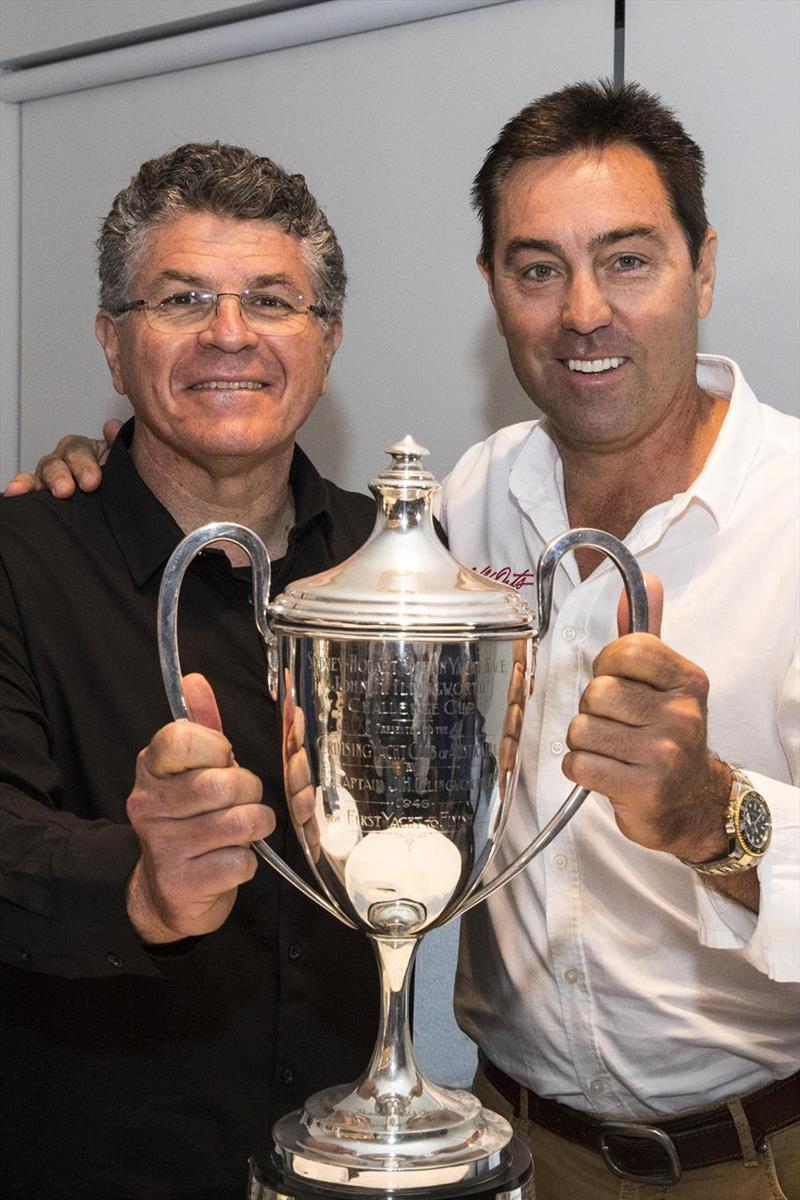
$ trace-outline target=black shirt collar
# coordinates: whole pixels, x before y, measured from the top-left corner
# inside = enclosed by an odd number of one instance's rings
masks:
[[[140,587],[161,570],[183,534],[168,510],[159,502],[138,474],[129,452],[134,426],[132,418],[123,427],[113,445],[105,468],[101,496],[107,518],[136,585]],[[295,525],[290,535],[290,555],[293,542],[317,525],[329,550],[332,524],[330,487],[300,448],[295,446],[290,472],[290,482],[295,502]],[[280,563],[276,562],[276,574],[281,577]]]

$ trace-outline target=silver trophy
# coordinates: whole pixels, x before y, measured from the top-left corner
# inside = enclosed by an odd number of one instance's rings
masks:
[[[177,547],[165,570],[159,603],[159,644],[165,685],[174,717],[188,717],[177,647],[177,608],[181,579],[192,558],[211,541],[229,540],[244,548],[252,560],[255,618],[266,645],[270,688],[283,716],[283,742],[289,807],[317,886],[312,888],[262,840],[254,849],[285,878],[339,921],[365,932],[375,948],[380,970],[382,1021],[372,1059],[359,1081],[322,1090],[274,1126],[276,1158],[288,1178],[334,1194],[472,1189],[500,1175],[509,1165],[511,1126],[466,1091],[442,1087],[425,1078],[415,1060],[409,1025],[409,979],[421,936],[470,910],[513,877],[560,832],[588,794],[578,787],[522,854],[491,881],[485,881],[509,815],[518,768],[517,752],[525,704],[533,682],[536,647],[548,628],[555,568],[564,552],[584,544],[604,551],[619,567],[628,597],[632,631],[647,630],[647,599],[639,567],[620,541],[602,532],[577,528],[550,542],[537,565],[538,620],[515,590],[462,567],[440,543],[430,505],[439,485],[420,460],[427,452],[408,437],[389,450],[393,464],[370,485],[379,505],[375,528],[365,545],[343,564],[293,584],[269,605],[270,561],[256,534],[237,524],[214,523],[192,533]]]

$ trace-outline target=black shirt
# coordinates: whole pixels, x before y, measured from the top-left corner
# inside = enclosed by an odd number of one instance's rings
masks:
[[[138,855],[138,841],[125,816],[138,751],[171,719],[160,676],[156,640],[156,606],[161,573],[182,532],[140,479],[127,452],[131,426],[114,445],[100,491],[62,502],[42,493],[0,503],[0,964],[0,1191],[5,1198],[120,1200],[241,1200],[245,1193],[248,1153],[266,1154],[272,1122],[321,1087],[354,1079],[366,1068],[377,1028],[378,978],[368,941],[331,918],[262,863],[219,932],[148,953],[125,915],[125,883]],[[224,554],[210,550],[195,560],[186,575],[178,613],[183,671],[202,671],[212,682],[238,763],[259,775],[279,825],[269,841],[296,870],[308,875],[301,849],[286,817],[276,710],[267,693],[265,652],[253,620],[248,570],[232,570]],[[286,556],[273,564],[272,591],[342,561],[364,541],[374,522],[374,503],[323,480],[298,448],[290,471],[297,516]]]

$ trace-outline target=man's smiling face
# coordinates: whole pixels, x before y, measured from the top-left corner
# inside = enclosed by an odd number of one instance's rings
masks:
[[[146,440],[148,452],[167,464],[172,459],[186,459],[214,472],[238,472],[288,448],[326,386],[328,369],[342,334],[339,322],[327,328],[312,314],[301,331],[285,337],[253,331],[244,321],[236,298],[220,299],[217,315],[206,330],[196,333],[151,328],[141,309],[115,319],[101,312],[96,326],[117,390],[129,397],[137,418],[137,440]],[[239,293],[277,278],[290,285],[310,304],[316,299],[300,242],[269,221],[232,219],[207,212],[192,212],[152,229],[131,285],[130,299],[156,299],[167,292],[198,289],[219,293]]]
[[[489,285],[500,331],[505,337],[514,370],[525,392],[550,419],[552,431],[560,444],[608,451],[630,447],[658,427],[675,407],[696,394],[695,365],[698,320],[711,309],[716,236],[708,230],[697,269],[693,268],[684,232],[670,209],[668,196],[654,163],[629,144],[619,143],[598,151],[584,151],[518,163],[503,182],[498,206],[493,271],[480,264]]]

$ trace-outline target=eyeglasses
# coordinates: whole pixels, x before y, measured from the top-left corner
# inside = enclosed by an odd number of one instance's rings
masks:
[[[311,313],[321,319],[328,315],[321,306],[304,304],[304,296],[285,285],[279,284],[263,289],[248,289],[240,293],[217,293],[192,289],[173,293],[154,299],[141,299],[129,302],[117,309],[114,315],[120,315],[136,309],[143,310],[148,325],[156,331],[191,334],[205,331],[219,315],[221,298],[228,297],[237,300],[241,317],[247,328],[254,332],[286,336],[298,334],[306,327]]]

